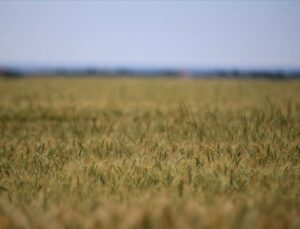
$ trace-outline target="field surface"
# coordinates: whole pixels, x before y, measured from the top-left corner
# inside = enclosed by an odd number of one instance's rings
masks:
[[[15,80],[0,80],[0,228],[300,228],[300,81],[281,81],[195,80],[148,79],[44,78],[31,78]]]

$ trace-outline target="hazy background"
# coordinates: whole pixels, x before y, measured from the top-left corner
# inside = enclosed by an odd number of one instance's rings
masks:
[[[119,1],[115,2],[103,1],[62,1],[23,1],[0,1],[0,64],[16,65],[71,66],[107,66],[111,67],[122,66],[153,67],[180,67],[265,68],[300,68],[300,1],[217,1],[213,2],[205,1]]]

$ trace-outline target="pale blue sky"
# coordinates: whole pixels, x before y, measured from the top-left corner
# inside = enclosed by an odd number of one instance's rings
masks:
[[[157,1],[117,1],[113,2],[105,1],[23,1],[0,1],[0,64],[65,65],[121,66],[182,67],[226,67],[285,68],[292,67],[300,68],[300,2],[294,1]]]

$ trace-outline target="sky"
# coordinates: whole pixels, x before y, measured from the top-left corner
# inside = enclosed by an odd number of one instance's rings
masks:
[[[107,67],[175,67],[179,68],[194,67],[208,68],[212,67],[231,68],[300,68],[300,1],[0,1],[0,64],[30,65],[41,66],[84,66]]]

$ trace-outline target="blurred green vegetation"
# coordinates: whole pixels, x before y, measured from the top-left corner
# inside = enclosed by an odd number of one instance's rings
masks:
[[[300,228],[300,222],[300,140],[300,81],[237,80],[107,79],[88,78],[84,79],[46,78],[30,78],[15,80],[0,80],[0,227],[9,228],[207,228]]]

